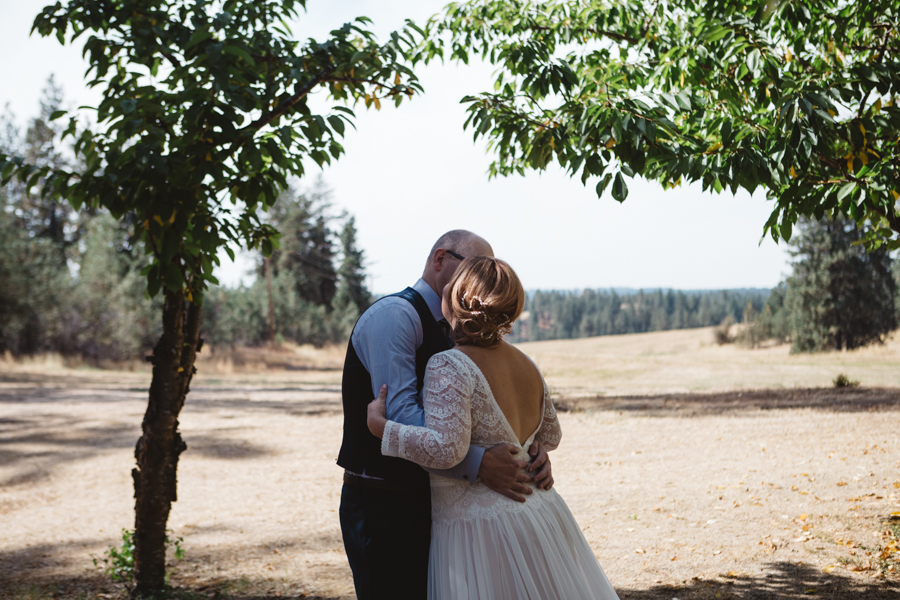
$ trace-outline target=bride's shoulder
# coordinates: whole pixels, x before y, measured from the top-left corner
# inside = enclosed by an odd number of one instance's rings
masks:
[[[451,349],[434,354],[428,361],[428,367],[436,367],[448,365],[452,365],[465,364],[466,355],[455,349]]]

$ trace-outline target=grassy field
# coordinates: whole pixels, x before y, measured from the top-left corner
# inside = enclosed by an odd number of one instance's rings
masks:
[[[895,337],[883,345],[850,351],[815,354],[790,354],[790,346],[784,345],[752,350],[731,344],[720,346],[714,343],[712,328],[578,339],[524,343],[518,346],[536,361],[551,387],[561,396],[628,395],[645,395],[804,387],[829,387],[836,376],[842,373],[865,386],[878,387],[900,387],[900,341]]]

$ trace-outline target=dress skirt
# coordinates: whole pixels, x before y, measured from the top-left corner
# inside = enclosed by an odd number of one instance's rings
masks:
[[[617,600],[618,596],[602,569],[565,502],[555,490],[545,491],[535,489],[525,503],[518,503],[493,492],[478,495],[491,503],[470,502],[458,497],[466,507],[456,505],[444,519],[439,513],[433,515],[429,568],[428,599],[433,600],[567,600],[585,599]],[[440,488],[435,489],[433,476],[433,498]]]

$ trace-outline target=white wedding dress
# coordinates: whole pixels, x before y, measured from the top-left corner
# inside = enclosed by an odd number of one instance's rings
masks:
[[[428,596],[429,600],[565,600],[588,599],[613,600],[618,598],[562,497],[555,491],[534,490],[525,503],[515,502],[478,482],[472,483],[431,475],[432,531],[429,564]],[[544,382],[543,417],[539,427],[522,446],[498,405],[482,372],[469,357],[456,349],[434,355],[428,363],[423,390],[426,427],[405,426],[389,420],[384,431],[381,453],[410,460],[424,466],[441,469],[455,466],[466,456],[470,443],[487,448],[506,441],[520,447],[517,458],[528,460],[529,445],[537,439],[550,451],[558,446],[561,436],[558,419]]]

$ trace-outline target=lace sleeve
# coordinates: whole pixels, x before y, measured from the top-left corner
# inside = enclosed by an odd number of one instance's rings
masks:
[[[447,469],[456,465],[464,459],[469,448],[471,433],[471,402],[473,390],[473,379],[467,368],[451,353],[438,354],[432,357],[427,366],[422,394],[425,414],[425,427],[403,425],[389,420],[386,424],[382,441],[382,453],[387,456],[399,457],[429,468]]]
[[[548,452],[557,448],[560,442],[562,435],[561,429],[555,408],[550,397],[549,389],[545,381],[544,384],[544,399],[543,397],[544,409],[542,423],[535,437],[535,441],[540,441]]]

